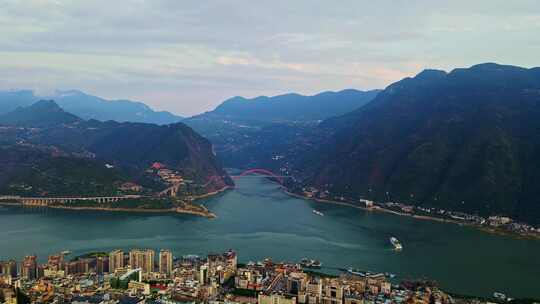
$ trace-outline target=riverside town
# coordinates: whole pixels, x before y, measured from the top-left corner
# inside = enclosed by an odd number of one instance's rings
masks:
[[[388,212],[399,215],[410,216],[420,219],[440,221],[472,226],[488,232],[504,234],[527,238],[540,238],[540,227],[535,227],[529,224],[517,221],[508,216],[500,215],[482,216],[470,214],[463,212],[446,210],[441,208],[434,208],[411,205],[395,202],[376,202],[371,200],[350,198],[336,194],[332,194],[327,191],[321,191],[313,187],[297,187],[297,191],[293,192],[307,199],[323,202],[340,204],[363,209],[384,212]]]
[[[14,260],[0,261],[0,299],[2,303],[78,303],[82,304],[99,303],[207,303],[318,304],[381,304],[385,303],[430,304],[507,302],[513,300],[501,293],[494,293],[493,299],[462,297],[444,292],[433,282],[422,280],[397,282],[392,274],[357,270],[352,268],[338,270],[332,274],[321,272],[321,267],[292,262],[277,262],[269,258],[257,262],[239,263],[237,251],[231,250],[218,254],[209,254],[205,258],[195,255],[187,255],[176,258],[170,250],[132,249],[128,251],[95,252],[69,258],[70,252],[66,251],[50,256],[42,264],[36,255],[26,256],[19,262]]]
[[[219,0],[205,1],[155,0],[0,0],[0,304],[174,304],[179,303],[238,304],[540,304],[540,4],[540,0],[408,1]]]

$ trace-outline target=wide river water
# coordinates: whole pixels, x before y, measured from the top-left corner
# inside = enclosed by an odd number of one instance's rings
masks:
[[[19,261],[25,254],[37,254],[42,261],[49,255],[64,250],[71,250],[75,255],[87,252],[131,247],[171,248],[176,256],[185,254],[205,254],[233,248],[238,252],[240,261],[260,260],[269,256],[276,260],[297,261],[306,256],[323,262],[325,272],[350,266],[367,270],[396,273],[400,279],[415,278],[426,278],[435,280],[448,291],[473,295],[490,295],[495,291],[505,292],[514,297],[540,297],[540,241],[516,239],[487,233],[459,225],[420,220],[390,214],[369,212],[352,208],[308,201],[287,196],[274,184],[263,178],[246,177],[237,181],[238,188],[201,202],[217,214],[218,218],[213,220],[187,215],[118,213],[0,207],[0,259],[15,258]],[[405,247],[402,252],[394,252],[388,239],[395,235]],[[322,211],[324,216],[313,214],[313,208]]]

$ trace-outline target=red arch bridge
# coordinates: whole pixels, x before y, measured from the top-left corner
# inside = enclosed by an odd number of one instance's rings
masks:
[[[250,169],[243,172],[237,175],[230,176],[234,179],[236,179],[244,177],[251,175],[256,175],[271,178],[275,180],[279,183],[283,185],[284,183],[285,178],[290,178],[290,176],[282,175],[278,175],[268,170],[260,168],[253,168],[255,169]]]

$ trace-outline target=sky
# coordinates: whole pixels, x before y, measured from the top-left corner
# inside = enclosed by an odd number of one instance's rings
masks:
[[[276,95],[291,92],[310,94],[328,90],[382,88],[405,77],[412,76],[426,68],[449,70],[485,62],[493,62],[531,67],[540,65],[540,6],[537,0],[495,0],[461,1],[405,0],[383,1],[341,0],[213,0],[209,1],[167,0],[94,0],[90,1],[62,0],[0,0],[0,90],[31,89],[43,95],[59,90],[77,89],[109,99],[129,99],[142,101],[158,110],[167,110],[180,115],[191,115],[210,110],[229,97],[242,96]]]

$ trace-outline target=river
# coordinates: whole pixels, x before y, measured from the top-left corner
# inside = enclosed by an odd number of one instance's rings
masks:
[[[219,217],[211,220],[189,215],[120,213],[0,207],[0,259],[14,258],[20,260],[25,254],[36,254],[43,262],[47,255],[70,249],[74,255],[94,251],[139,247],[172,249],[175,255],[192,254],[204,255],[232,248],[238,251],[240,261],[260,260],[270,256],[276,260],[297,261],[304,257],[317,259],[323,262],[325,271],[333,272],[337,268],[351,266],[367,270],[396,273],[400,279],[413,278],[427,278],[435,280],[446,290],[463,294],[489,296],[495,291],[501,291],[515,297],[540,297],[540,241],[516,239],[482,232],[469,227],[423,220],[383,213],[374,213],[347,207],[309,201],[288,196],[276,185],[263,178],[246,177],[238,180],[236,189],[201,202]],[[405,247],[402,252],[394,252],[388,239],[395,235]],[[313,208],[322,211],[324,216],[313,214]]]

